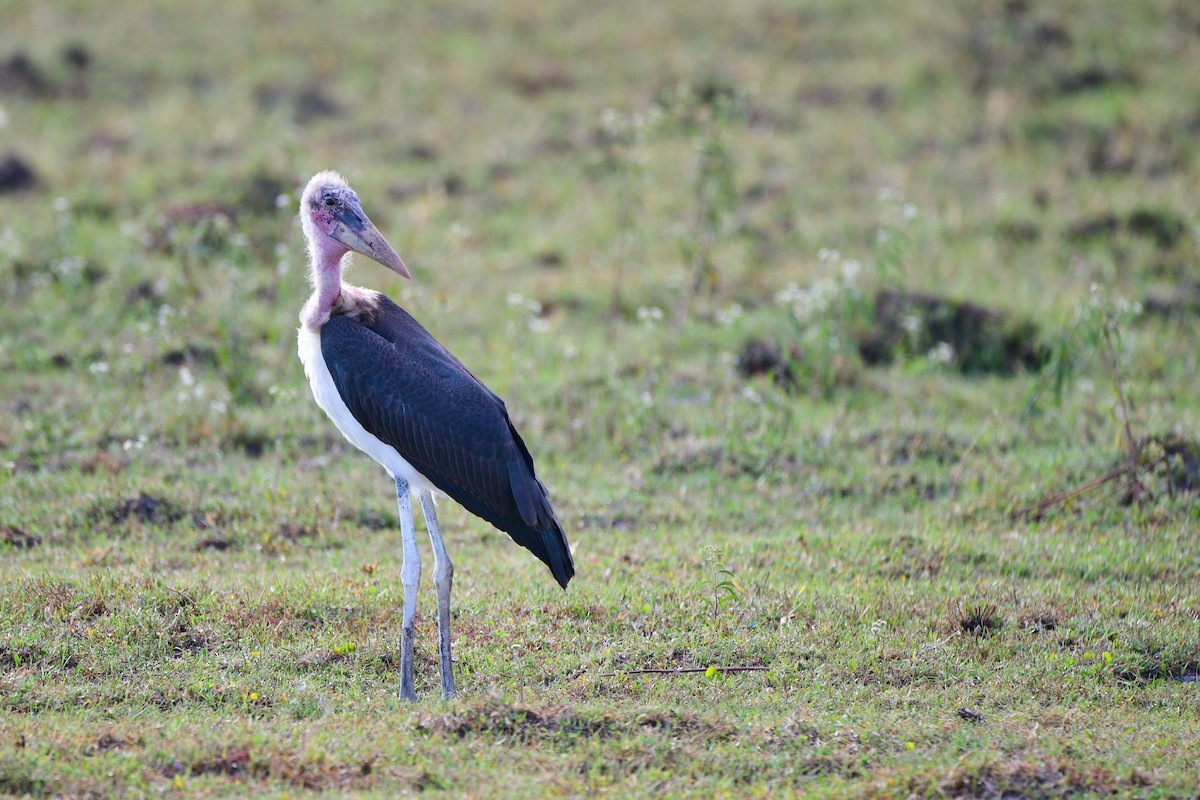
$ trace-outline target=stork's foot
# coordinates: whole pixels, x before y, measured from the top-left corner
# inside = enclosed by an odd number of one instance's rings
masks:
[[[400,694],[402,700],[414,702],[418,699],[415,690],[414,667],[414,645],[413,640],[414,632],[412,628],[404,627],[402,631],[401,640],[401,681]]]

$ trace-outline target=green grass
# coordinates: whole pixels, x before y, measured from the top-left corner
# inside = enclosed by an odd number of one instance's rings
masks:
[[[0,2],[0,63],[25,53],[42,77],[38,86],[0,64],[0,158],[13,153],[37,173],[36,187],[0,196],[0,795],[40,797],[444,794],[450,796],[1191,797],[1200,713],[1200,502],[1156,467],[1139,506],[1116,480],[1038,515],[1012,513],[1112,470],[1126,457],[1114,383],[1128,395],[1134,437],[1200,439],[1195,343],[1200,302],[1200,16],[1187,2],[832,4],[512,2],[502,8],[240,3],[108,6]],[[396,297],[509,403],[574,546],[578,575],[564,595],[529,554],[450,502],[440,514],[455,567],[454,641],[460,700],[440,701],[429,560],[418,622],[416,706],[399,702],[400,546],[394,499],[383,471],[343,440],[312,402],[295,354],[296,315],[307,293],[295,191],[319,168],[341,169],[416,276],[410,283],[362,262],[350,278]],[[881,288],[969,301],[1037,329],[1047,370],[965,376],[915,334],[887,366],[866,364],[858,349]],[[795,384],[742,376],[737,366],[752,338],[778,346]],[[764,667],[762,671],[642,673],[638,670]],[[80,70],[62,57],[72,44],[91,56]],[[1099,333],[1108,319],[1118,335],[1110,356]]]

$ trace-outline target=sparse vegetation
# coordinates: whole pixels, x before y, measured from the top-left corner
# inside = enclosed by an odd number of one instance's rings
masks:
[[[242,2],[117,5],[0,1],[0,716],[0,793],[26,797],[243,796],[1193,797],[1200,709],[1200,405],[1195,341],[1200,292],[1200,11],[1178,0],[887,4],[677,3],[340,4],[333,8]],[[504,398],[533,451],[575,548],[578,576],[565,595],[524,551],[453,505],[441,517],[456,568],[455,640],[460,700],[437,700],[434,603],[426,578],[417,639],[419,705],[398,700],[399,530],[387,478],[337,434],[311,401],[295,353],[296,314],[307,292],[295,190],[322,168],[342,169],[416,277],[405,283],[364,262],[349,277],[395,296]]]

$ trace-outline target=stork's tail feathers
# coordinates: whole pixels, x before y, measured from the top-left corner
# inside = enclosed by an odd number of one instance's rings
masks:
[[[519,537],[513,532],[514,539],[531,551],[549,567],[558,583],[565,589],[574,573],[573,559],[564,533],[551,506],[544,486],[533,473],[531,461],[511,461],[509,467],[510,488],[522,521],[528,529]]]
[[[539,531],[544,552],[536,554],[549,567],[560,586],[565,590],[574,573],[573,558],[564,533],[555,518],[553,527],[544,527]]]

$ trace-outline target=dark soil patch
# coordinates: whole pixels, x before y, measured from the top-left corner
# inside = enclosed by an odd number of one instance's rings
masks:
[[[774,384],[786,388],[794,388],[796,384],[796,376],[791,364],[798,356],[794,349],[786,358],[780,346],[772,342],[759,339],[750,339],[744,346],[738,357],[737,368],[742,377],[751,378],[761,375],[769,376]]]
[[[407,158],[416,161],[426,163],[431,163],[437,161],[440,156],[437,146],[431,143],[425,142],[417,142],[408,147],[406,154]]]
[[[449,173],[443,179],[443,189],[446,195],[451,197],[463,194],[468,189],[465,179],[460,175],[456,173]]]
[[[175,367],[186,365],[193,366],[216,367],[219,363],[219,358],[215,349],[209,346],[190,343],[181,348],[170,350],[162,355],[161,362],[165,365]]]
[[[266,772],[252,763],[248,748],[241,745],[223,750],[201,759],[193,763],[190,768],[191,775],[217,774],[236,778],[248,775],[255,775],[265,778]]]
[[[223,532],[205,537],[196,543],[194,550],[198,552],[208,550],[223,552],[235,546],[235,542],[226,536]]]
[[[983,722],[985,718],[981,712],[974,708],[961,707],[956,712],[959,717],[964,720],[974,724],[978,724]]]
[[[0,162],[0,194],[20,191],[33,188],[37,182],[34,172],[24,161],[14,154],[8,153]]]
[[[0,545],[5,544],[9,545],[17,549],[30,549],[41,544],[41,538],[33,534],[28,533],[21,529],[14,526],[10,526],[0,525]]]
[[[544,269],[552,270],[562,268],[566,261],[565,257],[560,251],[554,250],[545,250],[535,255],[535,261],[538,266]]]
[[[92,64],[93,58],[91,53],[84,44],[77,42],[73,42],[66,45],[62,52],[62,59],[71,69],[80,72],[86,71]]]
[[[53,94],[53,86],[42,71],[27,54],[19,51],[0,64],[0,91],[16,94],[24,94],[35,97],[43,97]]]
[[[243,430],[233,434],[227,439],[227,444],[242,451],[250,458],[260,458],[270,448],[274,445],[274,437],[266,433],[258,431],[247,431]]]
[[[164,298],[159,293],[153,282],[149,281],[142,281],[127,289],[126,294],[126,302],[130,305],[135,305],[139,303],[145,303],[156,305],[162,302]]]
[[[337,102],[330,98],[323,88],[317,84],[312,84],[301,89],[296,96],[294,106],[295,119],[302,124],[321,118],[334,116],[339,113],[340,107]]]
[[[1144,465],[1152,465],[1147,474],[1141,477],[1144,484],[1169,496],[1200,493],[1200,443],[1175,434],[1169,434],[1164,436],[1150,437],[1139,442],[1139,461]]]
[[[1161,209],[1140,208],[1122,216],[1112,213],[1105,213],[1082,219],[1070,226],[1067,232],[1068,239],[1075,242],[1085,242],[1101,238],[1108,238],[1124,233],[1134,236],[1151,239],[1159,249],[1171,249],[1184,240],[1188,232],[1188,225],[1184,218],[1173,212]]]
[[[1129,70],[1097,64],[1092,64],[1079,69],[1064,71],[1057,76],[1055,89],[1060,93],[1068,95],[1110,88],[1135,86],[1137,83],[1136,76]]]
[[[1040,334],[1035,324],[1026,320],[1015,320],[1006,313],[986,308],[970,302],[954,301],[928,294],[883,289],[875,296],[872,328],[858,339],[859,352],[866,364],[877,365],[890,363],[899,355],[924,355],[943,343],[951,348],[950,361],[963,374],[1012,374],[1021,368],[1033,371],[1041,369],[1049,359],[1049,350],[1040,342]]]
[[[92,506],[86,514],[90,520],[121,524],[132,519],[149,524],[169,524],[186,516],[185,512],[172,502],[143,493],[136,497],[123,499],[114,503],[101,502]]]

